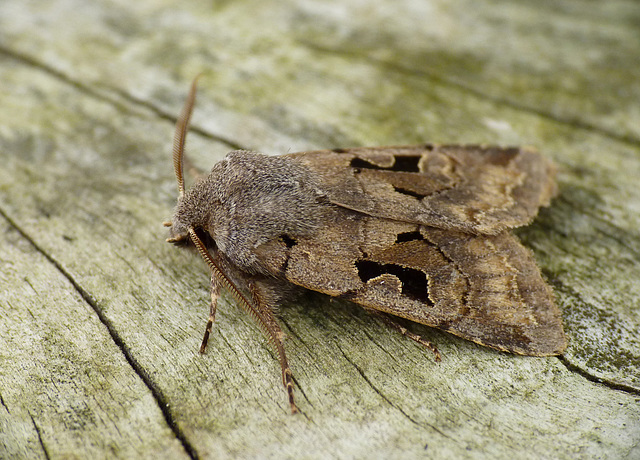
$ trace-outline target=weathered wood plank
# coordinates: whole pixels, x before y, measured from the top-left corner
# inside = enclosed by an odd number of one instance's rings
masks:
[[[187,453],[168,424],[151,392],[131,366],[85,299],[76,291],[71,281],[22,234],[4,218],[0,218],[3,237],[0,241],[0,259],[2,292],[0,296],[0,316],[2,327],[2,344],[0,354],[0,458],[130,458],[143,454],[149,457],[161,455],[173,458],[188,458]]]
[[[582,458],[639,456],[640,331],[640,189],[640,143],[636,51],[638,7],[632,2],[491,2],[262,2],[89,2],[70,0],[24,2],[10,0],[0,3],[0,207],[3,228],[0,312],[0,457],[84,457],[321,458],[328,457]],[[438,365],[426,351],[389,330],[354,306],[311,295],[280,309],[302,415],[290,417],[274,357],[255,324],[232,302],[222,302],[206,356],[196,353],[207,313],[208,283],[205,266],[197,257],[165,245],[161,222],[170,216],[176,193],[170,157],[172,126],[193,75],[204,72],[188,150],[204,169],[237,145],[277,153],[312,148],[422,142],[481,142],[536,145],[559,163],[561,194],[531,227],[519,231],[556,291],[571,343],[563,358],[533,359],[500,354],[425,328],[414,328],[437,342],[445,359]]]

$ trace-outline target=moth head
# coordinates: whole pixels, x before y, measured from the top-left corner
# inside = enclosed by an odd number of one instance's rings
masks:
[[[172,222],[164,222],[165,226],[170,227],[170,236],[166,241],[175,244],[187,244],[192,242],[202,254],[205,246],[196,232],[207,220],[208,214],[200,202],[203,197],[199,200],[197,190],[191,190],[185,194],[183,170],[183,162],[185,142],[192,111],[195,102],[196,88],[198,75],[193,81],[187,98],[177,122],[174,136],[173,149],[173,161],[179,192],[178,202]],[[207,255],[201,254],[207,259]]]
[[[164,226],[169,227],[169,236],[166,241],[170,243],[182,245],[190,243],[189,228],[197,228],[192,223],[187,221],[183,213],[182,214],[180,209],[184,207],[180,205],[181,198],[179,198],[179,202],[174,213],[173,219],[169,222],[164,222]]]
[[[205,178],[180,195],[171,221],[164,224],[170,228],[168,242],[175,243],[189,243],[191,238],[190,229],[194,229],[201,238],[211,230],[211,216],[216,206],[216,201],[212,196],[212,191],[210,185],[209,178]]]

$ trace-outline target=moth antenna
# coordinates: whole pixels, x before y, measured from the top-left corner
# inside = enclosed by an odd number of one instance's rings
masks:
[[[246,297],[236,286],[231,279],[227,276],[213,259],[209,253],[201,239],[197,235],[195,230],[192,226],[187,230],[191,239],[198,251],[210,267],[212,274],[218,281],[220,286],[224,287],[237,299],[240,304],[256,321],[262,329],[269,341],[278,353],[279,359],[283,373],[283,382],[289,395],[289,399],[291,407],[292,413],[296,413],[298,410],[295,404],[293,396],[293,381],[291,371],[289,367],[284,348],[276,332],[263,315]]]
[[[188,96],[177,121],[174,135],[173,150],[173,161],[180,197],[184,195],[183,160],[186,137],[188,129],[193,107],[194,106],[197,86],[197,81],[200,76],[198,74],[193,81]]]

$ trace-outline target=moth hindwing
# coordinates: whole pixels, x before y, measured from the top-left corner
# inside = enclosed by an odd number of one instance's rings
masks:
[[[212,270],[210,315],[201,349],[205,347],[215,316],[219,288],[225,287],[257,321],[277,351],[292,412],[297,412],[293,392],[293,380],[283,345],[284,335],[272,311],[293,284],[358,303],[413,339],[439,352],[427,341],[401,327],[395,319],[399,317],[447,331],[465,339],[503,351],[534,356],[558,355],[567,347],[561,317],[549,286],[545,283],[531,254],[509,230],[530,223],[541,206],[547,206],[556,192],[554,165],[533,149],[451,145],[425,145],[324,150],[274,156],[241,150],[231,152],[186,192],[182,172],[184,143],[195,98],[195,80],[176,127],[174,142],[174,164],[180,194],[170,227],[170,242],[192,244],[205,259]]]

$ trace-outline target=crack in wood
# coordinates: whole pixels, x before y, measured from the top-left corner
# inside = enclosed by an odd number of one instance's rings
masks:
[[[35,420],[31,414],[30,412],[29,415],[30,417],[38,438],[39,443],[41,447],[45,457],[47,460],[51,458],[51,457],[45,445],[43,440],[41,431],[39,427],[36,423]]]
[[[102,92],[84,83],[75,80],[64,73],[26,54],[0,46],[0,53],[21,63],[35,68],[79,90],[83,93],[89,96],[112,105],[120,111],[127,113],[134,113],[131,108],[108,93],[115,94],[133,106],[139,108],[143,108],[151,112],[160,118],[175,124],[177,120],[176,116],[167,112],[148,101],[136,97],[119,88],[103,86],[104,91]],[[202,129],[192,125],[189,130],[208,139],[225,144],[232,150],[247,150],[247,148],[232,140],[219,135],[215,135]]]
[[[367,377],[365,373],[344,351],[338,344],[335,344],[347,362],[355,368],[362,378],[372,389],[378,395],[392,407],[398,411],[412,423],[422,428],[428,428],[432,429],[444,437],[452,441],[456,441],[433,425],[426,423],[421,423],[416,420],[401,408],[393,402],[380,390],[375,386],[371,380]]]
[[[345,56],[351,59],[360,59],[373,65],[394,71],[398,73],[414,77],[427,78],[440,85],[462,91],[479,99],[503,106],[525,113],[532,114],[545,119],[589,132],[599,134],[620,142],[634,146],[640,146],[640,139],[630,134],[620,132],[580,119],[576,116],[563,116],[553,113],[503,97],[493,96],[471,86],[424,70],[420,70],[400,65],[397,63],[374,57],[366,50],[362,53],[344,49],[338,49],[320,45],[306,40],[298,40],[299,43],[312,50],[339,56]]]

